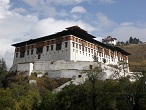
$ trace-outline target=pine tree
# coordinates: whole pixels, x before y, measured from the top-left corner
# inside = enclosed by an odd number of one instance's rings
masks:
[[[2,59],[4,58],[0,59],[0,88],[3,87],[4,83],[3,85],[3,82],[6,76],[7,71],[7,67],[4,59]]]
[[[7,71],[7,67],[4,59],[2,57],[1,64],[1,68],[3,71]]]
[[[125,41],[127,42],[124,44],[129,45],[129,41]]]
[[[140,40],[135,37],[135,38],[130,37],[129,40],[129,44],[137,44],[142,43]]]
[[[133,42],[133,40],[132,35],[129,39],[129,43],[132,44]]]

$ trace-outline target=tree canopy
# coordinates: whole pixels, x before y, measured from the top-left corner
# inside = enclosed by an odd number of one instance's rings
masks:
[[[131,76],[127,76],[123,77],[106,79],[107,80],[102,80],[103,73],[102,69],[97,67],[97,68],[92,69],[87,71],[84,71],[87,73],[88,77],[84,84],[77,85],[73,85],[72,83],[64,88],[60,92],[56,93],[53,93],[49,88],[43,92],[43,96],[41,91],[37,88],[39,86],[36,84],[30,84],[28,83],[28,79],[29,78],[20,76],[18,77],[13,77],[10,82],[10,79],[11,75],[6,77],[5,77],[8,84],[4,89],[3,85],[0,89],[0,110],[146,110],[146,73],[145,69],[140,73],[134,74],[133,77],[135,80],[133,83],[131,80]],[[49,86],[51,82],[47,82]],[[23,78],[18,78],[21,77]]]
[[[124,45],[135,44],[139,44],[143,42],[139,40],[139,39],[135,37],[133,38],[132,36],[125,42],[122,41],[120,42],[121,41],[117,42],[117,45]]]

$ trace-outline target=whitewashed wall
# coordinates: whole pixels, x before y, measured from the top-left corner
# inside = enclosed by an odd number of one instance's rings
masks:
[[[74,62],[67,62],[62,60],[60,61],[38,61],[34,63],[34,68],[33,72],[42,72],[43,74],[47,74],[48,76],[52,78],[61,77],[72,78],[74,76],[79,77],[77,76],[82,73],[79,73],[83,70],[88,70],[90,69],[90,65],[92,65],[93,68],[97,66],[98,65],[97,62],[82,61]]]
[[[88,70],[89,69],[89,65],[93,65],[93,67],[97,66],[97,62],[92,62],[84,61],[72,62],[68,62],[61,60],[59,61],[38,61],[34,63],[34,70],[66,70],[71,69],[84,70],[82,69]]]
[[[31,48],[29,51],[29,55],[27,55],[27,51],[25,51],[25,56],[24,58],[20,58],[20,52],[18,52],[18,57],[17,59],[15,54],[14,56],[13,65],[20,63],[34,62],[37,61],[50,61],[55,60],[53,61],[61,60],[70,61],[70,53],[71,55],[70,48],[70,41],[66,41],[62,43],[62,47],[61,50],[56,50],[56,44],[52,44],[53,46],[53,50],[51,50],[51,45],[49,45],[49,51],[46,51],[46,46],[43,47],[43,54],[42,52],[41,57],[42,58],[38,59],[38,55],[36,53],[36,48],[33,49],[33,53],[31,56]],[[65,42],[68,42],[68,45],[65,49]]]
[[[18,64],[17,71],[20,72],[26,72],[28,76],[30,76],[32,72],[33,68],[33,63],[27,63],[23,64]]]
[[[67,78],[71,78],[75,76],[78,77],[78,75],[82,75],[81,71],[77,70],[72,70],[74,69],[70,70],[62,70],[50,71],[46,71],[48,77],[53,78],[65,78],[63,77]]]

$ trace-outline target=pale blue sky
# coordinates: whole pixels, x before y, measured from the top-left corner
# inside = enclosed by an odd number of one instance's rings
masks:
[[[128,40],[130,36],[136,37],[145,42],[146,40],[146,16],[145,12],[146,8],[146,0],[0,0],[0,38],[1,42],[0,47],[0,56],[6,58],[9,68],[12,63],[14,49],[11,44],[18,42],[51,34],[61,31],[67,27],[77,25],[86,30],[91,34],[97,37],[98,41],[110,35],[116,38],[120,41],[124,41]]]

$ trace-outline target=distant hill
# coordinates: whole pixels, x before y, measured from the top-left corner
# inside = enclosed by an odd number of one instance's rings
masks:
[[[145,67],[146,69],[146,44],[142,43],[143,44],[132,44],[124,46],[118,46],[131,54],[129,57],[129,61],[130,71],[140,71],[145,68],[142,67]]]

